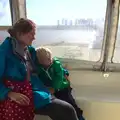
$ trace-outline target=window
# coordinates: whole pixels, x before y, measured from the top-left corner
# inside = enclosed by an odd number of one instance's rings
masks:
[[[8,31],[4,31],[0,30],[0,45],[5,39],[5,38],[9,36],[10,35],[6,32]]]
[[[0,26],[11,26],[12,24],[11,16],[10,7],[9,0],[0,0]]]
[[[84,60],[95,61],[99,60],[101,52],[103,37],[104,25],[106,9],[107,1],[103,0],[33,0],[26,0],[27,18],[31,19],[32,20],[37,24],[37,28],[36,39],[33,44],[36,47],[43,45],[51,49],[54,55],[58,57],[66,58],[79,59]]]

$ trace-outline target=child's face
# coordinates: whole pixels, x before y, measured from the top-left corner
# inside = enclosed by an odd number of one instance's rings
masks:
[[[47,67],[51,65],[52,63],[52,59],[51,55],[48,56],[43,58],[39,63],[42,64],[42,65]]]

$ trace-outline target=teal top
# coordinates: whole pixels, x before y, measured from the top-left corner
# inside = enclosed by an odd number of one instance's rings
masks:
[[[11,41],[14,41],[14,39],[10,37],[7,37],[4,42],[0,45],[0,101],[6,99],[9,91],[12,91],[12,89],[6,87],[3,82],[4,78],[15,81],[24,81],[27,73],[25,64],[23,63],[21,59],[17,54],[17,52],[15,52],[15,50]],[[34,102],[35,108],[39,108],[44,106],[50,103],[51,101],[51,95],[48,89],[44,86],[42,82],[36,74],[31,73],[30,80],[30,81],[32,85],[34,100]],[[34,63],[36,63],[36,56],[35,49],[31,46],[27,47],[33,51],[30,51],[31,55],[31,57]]]

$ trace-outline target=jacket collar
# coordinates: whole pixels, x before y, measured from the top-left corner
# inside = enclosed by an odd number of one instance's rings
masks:
[[[11,41],[13,53],[17,53],[18,54],[22,57],[24,57],[25,51],[25,50],[22,46],[16,39],[12,38]]]

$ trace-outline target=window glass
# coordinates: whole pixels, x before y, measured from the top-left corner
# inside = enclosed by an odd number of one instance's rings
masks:
[[[11,26],[12,24],[11,16],[10,7],[9,0],[0,0],[0,26]]]
[[[26,0],[27,18],[28,18],[34,21],[37,25],[36,39],[33,44],[36,47],[41,46],[45,46],[51,49],[54,55],[58,57],[77,59],[87,60],[91,61],[95,61],[99,60],[101,52],[103,38],[104,26],[106,9],[107,1],[103,0],[33,0]]]
[[[9,34],[5,31],[1,31],[0,29],[0,45],[4,40],[5,38],[9,36]]]

